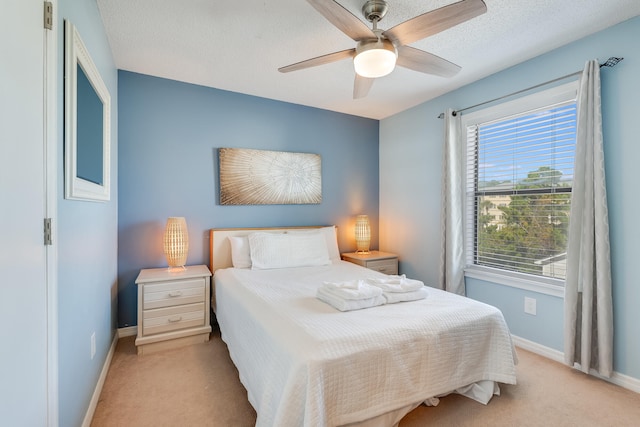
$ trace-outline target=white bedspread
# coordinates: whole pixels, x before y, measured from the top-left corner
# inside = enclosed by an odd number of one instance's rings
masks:
[[[483,303],[431,288],[426,299],[345,312],[341,312],[314,297],[317,287],[324,281],[338,281],[384,276],[380,273],[341,261],[328,266],[256,271],[230,268],[216,271],[214,278],[217,320],[250,401],[257,412],[257,426],[336,426],[360,421],[484,380],[515,384],[515,356],[509,332],[500,310]]]

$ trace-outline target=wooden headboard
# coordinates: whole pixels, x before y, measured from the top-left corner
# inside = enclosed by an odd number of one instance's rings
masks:
[[[228,238],[230,236],[245,236],[257,231],[280,233],[290,230],[310,229],[321,228],[325,226],[294,226],[290,227],[273,227],[251,228],[228,228],[210,229],[209,234],[209,241],[210,257],[209,264],[212,274],[219,268],[227,268],[232,266],[231,247]]]

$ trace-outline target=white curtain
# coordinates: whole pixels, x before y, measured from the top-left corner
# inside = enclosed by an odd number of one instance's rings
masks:
[[[460,116],[453,116],[453,110],[449,109],[445,112],[445,138],[443,150],[443,167],[441,201],[441,248],[440,271],[440,287],[445,290],[456,294],[465,295],[464,271],[463,209],[464,176],[463,163],[463,152],[464,146],[461,136],[461,125]]]
[[[588,374],[591,368],[604,376],[611,377],[612,371],[613,321],[611,287],[609,230],[603,150],[599,63],[593,60],[587,62],[580,81],[577,100],[577,142],[569,230],[565,293],[564,348],[565,362],[569,365],[579,364],[581,370]]]

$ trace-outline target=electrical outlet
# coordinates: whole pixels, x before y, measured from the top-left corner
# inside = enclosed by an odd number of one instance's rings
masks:
[[[528,314],[535,315],[536,315],[536,299],[528,297],[524,297],[524,312]]]
[[[91,335],[90,339],[91,351],[91,359],[93,360],[94,357],[96,352],[96,347],[95,330]]]

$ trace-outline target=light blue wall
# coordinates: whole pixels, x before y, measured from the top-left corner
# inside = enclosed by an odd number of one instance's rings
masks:
[[[433,284],[437,283],[440,239],[439,214],[441,158],[442,154],[443,122],[436,118],[447,107],[462,108],[550,80],[582,69],[586,60],[597,58],[603,61],[612,55],[626,57],[615,69],[602,69],[603,125],[609,205],[615,335],[614,342],[614,370],[640,380],[640,341],[637,330],[640,319],[640,287],[634,265],[640,255],[636,240],[640,233],[640,223],[637,219],[640,203],[637,193],[637,170],[640,159],[640,147],[637,136],[637,123],[640,112],[638,97],[640,90],[640,56],[637,42],[640,38],[640,18],[635,18],[616,26],[546,54],[399,114],[380,121],[380,240],[382,248],[400,254],[402,272]],[[562,351],[562,299],[510,288],[469,278],[466,283],[469,296],[496,306],[502,310],[513,333],[521,337]],[[534,317],[523,312],[524,296],[536,297],[538,315]]]
[[[95,0],[60,0],[58,4],[57,28],[59,45],[58,60],[59,97],[58,110],[59,147],[58,154],[58,244],[59,382],[59,426],[81,426],[116,330],[117,306],[117,210],[118,188],[117,169],[118,113],[117,72]],[[111,103],[111,202],[70,201],[64,199],[63,141],[64,93],[63,79],[64,49],[64,19],[69,19],[77,28],[110,93]],[[96,335],[96,354],[92,361],[90,351],[90,336],[94,331]]]
[[[379,198],[378,121],[193,85],[124,71],[119,71],[119,78],[119,251],[118,255],[119,297],[119,327],[137,324],[137,290],[134,282],[140,269],[167,266],[162,250],[162,238],[165,221],[170,216],[185,216],[188,224],[190,244],[188,264],[208,264],[208,228],[228,227],[335,224],[339,226],[339,244],[342,251],[355,250],[353,235],[355,215],[362,213],[370,215],[373,230],[377,230]],[[217,148],[232,147],[321,154],[322,164],[322,203],[317,205],[224,206],[218,204],[218,173]],[[378,235],[374,234],[372,247],[377,247]]]
[[[547,347],[562,351],[563,343],[563,299],[557,297],[479,280],[467,278],[466,281],[468,297],[499,307],[507,320],[512,334],[529,340]],[[524,313],[524,297],[536,299],[536,316]]]

